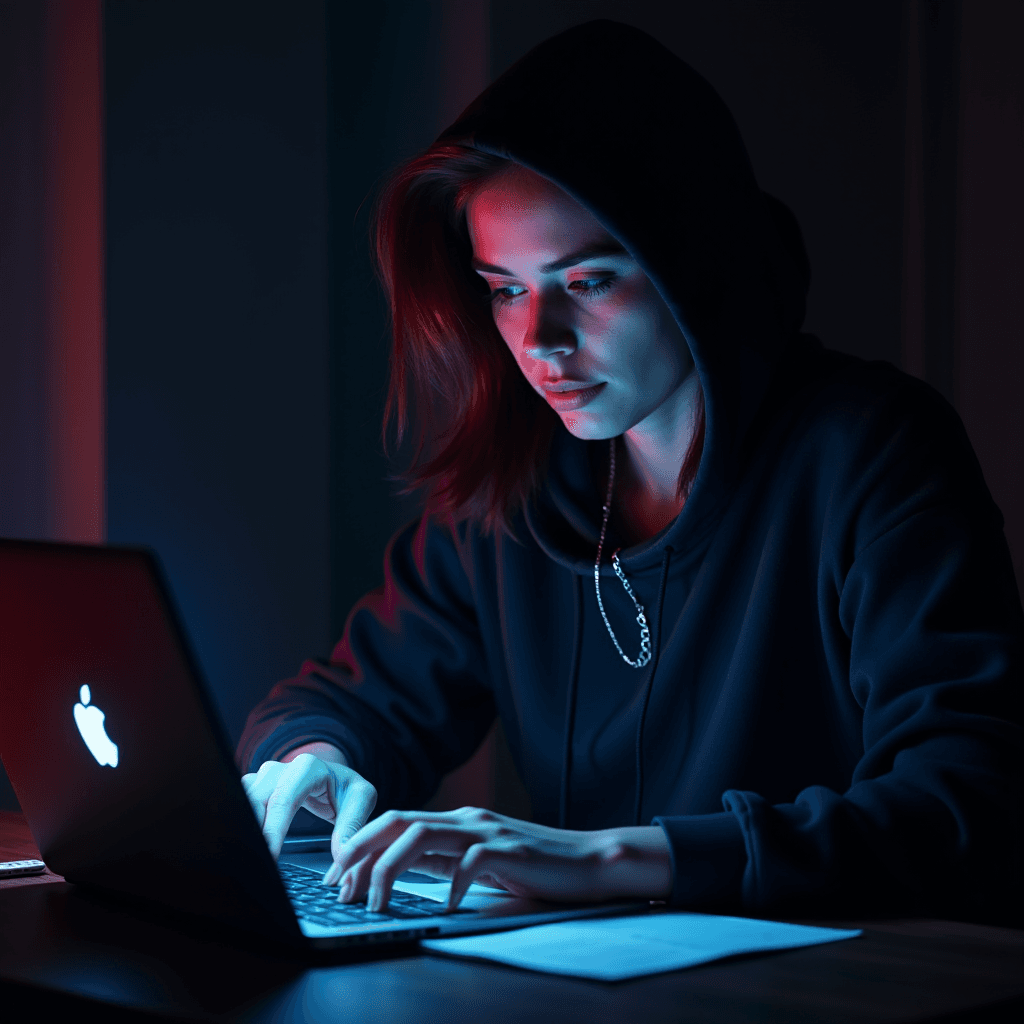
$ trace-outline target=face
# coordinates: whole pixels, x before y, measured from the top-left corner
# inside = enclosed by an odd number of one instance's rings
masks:
[[[558,413],[567,429],[578,438],[597,441],[635,430],[669,436],[682,409],[683,385],[693,366],[686,341],[662,298],[634,260],[592,215],[559,188],[533,172],[519,167],[488,182],[466,205],[474,268],[490,287],[494,322],[528,382]],[[571,387],[574,391],[551,391]]]

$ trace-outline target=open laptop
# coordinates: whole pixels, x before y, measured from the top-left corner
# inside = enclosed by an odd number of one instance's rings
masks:
[[[401,881],[383,914],[369,914],[364,904],[338,904],[337,889],[321,885],[330,854],[286,852],[274,863],[243,788],[226,733],[188,644],[155,555],[143,549],[0,540],[0,755],[45,863],[70,882],[152,903],[291,946],[320,950],[357,943],[407,941],[650,908],[648,901],[561,905],[500,895],[472,900],[452,915],[439,914],[442,904],[422,894],[430,887]]]

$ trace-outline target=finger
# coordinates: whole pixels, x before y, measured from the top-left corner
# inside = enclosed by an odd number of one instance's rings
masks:
[[[243,776],[243,785],[259,824],[262,830],[266,815],[266,804],[275,787],[282,765],[277,762],[264,762],[256,773],[251,773]]]
[[[347,843],[338,847],[338,857],[327,877],[339,878],[341,885],[339,899],[350,902],[361,898],[369,889],[371,871],[380,855],[401,835],[412,821],[407,813],[390,810],[358,831]]]
[[[352,902],[361,899],[368,894],[373,882],[373,872],[378,861],[390,847],[383,847],[372,851],[364,858],[356,862],[340,876],[341,886],[338,898],[343,902]],[[456,853],[446,859],[456,862],[467,845],[464,839],[450,844]],[[408,859],[408,863],[417,863],[422,857],[412,850]],[[408,869],[408,865],[404,862],[397,869],[392,877],[392,882],[403,871]],[[443,845],[436,838],[428,844],[431,848]],[[441,877],[448,877],[451,869],[447,869]]]
[[[375,851],[370,854],[347,869],[340,877],[340,885],[338,898],[339,902],[348,903],[356,902],[362,899],[369,888],[373,868],[378,858],[383,851]]]
[[[259,824],[261,829],[265,811],[263,806],[254,796],[253,791],[257,777],[255,773],[250,773],[242,776],[242,782],[245,792]]]
[[[498,892],[510,892],[509,887],[499,878],[488,872],[475,876],[474,883],[485,888],[492,889]]]
[[[455,812],[430,812],[389,810],[362,827],[348,842],[335,847],[335,867],[330,870],[325,878],[333,881],[341,878],[353,866],[372,854],[375,861],[380,852],[388,847],[416,820],[465,827]],[[360,875],[361,882],[366,880]]]
[[[414,862],[404,869],[439,879],[451,880],[461,858],[456,856],[437,854],[423,854]],[[508,887],[503,881],[488,870],[476,875],[473,879],[473,883],[502,892],[509,892]]]
[[[422,854],[444,854],[461,856],[468,847],[479,840],[479,836],[462,828],[419,820],[411,824],[402,835],[378,857],[372,869],[367,900],[368,909],[378,911],[389,902],[393,884],[396,878],[420,858]]]
[[[345,786],[336,815],[331,844],[332,856],[337,861],[343,846],[362,829],[373,810],[377,800],[377,793],[374,787],[353,772],[353,777]]]
[[[456,909],[472,883],[478,876],[487,874],[495,869],[500,862],[507,860],[510,854],[510,849],[499,849],[489,843],[481,842],[469,847],[453,871],[451,887],[445,913],[450,913]]]
[[[332,850],[335,861],[336,877],[340,878],[343,873],[372,853],[374,857],[393,842],[405,829],[412,819],[411,812],[401,812],[389,809],[375,820],[364,825],[344,843],[334,843],[332,835]]]
[[[325,874],[323,882],[328,885],[336,884],[352,860],[343,856],[346,851],[346,844],[362,829],[376,802],[377,796],[375,788],[353,772],[354,777],[340,798],[341,805],[336,816],[331,842],[332,857],[334,862]]]
[[[405,870],[409,870],[440,879],[450,879],[460,857],[429,853],[431,854],[421,854],[416,861],[409,865]]]
[[[285,835],[297,811],[307,797],[319,787],[327,787],[330,800],[334,799],[336,779],[323,763],[310,755],[300,755],[292,761],[284,765],[277,779],[277,783],[266,802],[266,815],[263,825],[263,832],[274,858],[279,856]]]

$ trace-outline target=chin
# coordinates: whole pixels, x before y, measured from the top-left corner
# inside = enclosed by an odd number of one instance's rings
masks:
[[[587,416],[582,416],[577,413],[567,413],[561,416],[564,427],[577,439],[589,441],[606,440],[622,433],[621,429],[611,425],[599,418]]]

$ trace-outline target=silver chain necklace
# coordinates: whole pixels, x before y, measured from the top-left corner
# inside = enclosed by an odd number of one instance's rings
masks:
[[[651,657],[650,633],[643,607],[638,601],[619,563],[618,555],[619,547],[612,555],[613,568],[633,602],[638,613],[636,618],[641,630],[641,649],[636,660],[631,660],[623,651],[613,631],[603,606],[600,590],[599,573],[602,549],[610,513],[615,470],[615,438],[610,440],[610,469],[606,501],[603,507],[603,519],[594,571],[595,585],[598,604],[602,617],[614,644],[619,653],[630,667],[641,668],[649,662]]]

